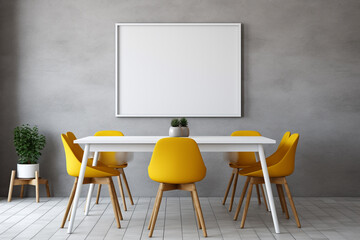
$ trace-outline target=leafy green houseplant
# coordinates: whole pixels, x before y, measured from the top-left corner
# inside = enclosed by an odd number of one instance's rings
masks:
[[[189,131],[190,133],[188,126],[188,122],[186,118],[181,118],[179,122],[180,122],[181,130],[182,133],[181,134],[182,137],[188,137],[189,135]]]
[[[181,137],[181,132],[180,121],[177,119],[172,119],[170,128],[169,129],[169,136],[172,137]]]
[[[180,125],[180,121],[177,119],[172,119],[171,124],[172,127],[179,127]]]
[[[187,127],[188,126],[188,122],[186,118],[181,118],[179,122],[180,122],[180,126],[183,127]]]
[[[39,171],[39,167],[38,160],[41,155],[41,151],[45,146],[46,140],[44,135],[40,134],[36,126],[32,127],[27,124],[16,127],[14,130],[14,144],[16,152],[19,158],[18,157],[17,173],[19,178],[35,178],[35,171]]]

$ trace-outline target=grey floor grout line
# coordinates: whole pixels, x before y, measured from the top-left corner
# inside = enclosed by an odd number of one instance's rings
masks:
[[[110,206],[111,202],[112,201],[110,201],[105,208],[102,213],[99,217],[96,222],[88,233],[85,237],[85,239],[86,239],[95,227],[101,218],[104,214],[108,207]]]
[[[82,200],[84,201],[78,202],[78,207],[82,204],[83,204],[85,200]],[[49,238],[49,239],[53,237],[57,232],[56,230]],[[65,238],[66,240],[69,236],[68,235],[70,234],[67,234],[66,238]],[[30,239],[34,239],[32,238],[34,237],[38,234],[36,234]],[[69,215],[71,212],[72,208],[70,208],[70,210]],[[51,221],[47,224],[49,224],[53,221]],[[56,217],[53,219],[54,220]],[[78,200],[80,201],[80,199]],[[65,208],[66,210],[66,207]],[[45,226],[44,227],[45,229]],[[58,230],[59,232],[59,229]]]
[[[37,233],[33,235],[30,239],[32,239],[40,232],[47,226],[56,218],[57,218],[57,215],[55,215],[54,218],[50,219],[52,220],[50,221],[41,228]],[[62,201],[63,200],[59,201],[62,202]]]
[[[128,225],[130,223],[130,219],[131,220],[136,208],[137,208],[139,200],[140,200],[140,196],[137,201],[134,205],[135,205],[133,212],[131,213],[131,217],[129,218],[129,222]],[[126,233],[127,229],[125,229],[124,234],[123,234],[122,238],[123,240]]]
[[[84,217],[83,217],[77,226],[73,228],[73,232],[75,232],[77,228],[81,225],[81,223],[85,220],[86,216]],[[96,204],[94,203],[93,203],[89,210],[89,212],[94,208]],[[102,202],[104,198],[100,198],[99,203],[99,204],[102,203]],[[67,238],[65,239],[68,239],[71,235],[72,234],[68,234]],[[85,203],[86,205],[86,201],[87,201],[85,197]],[[79,213],[79,210],[77,210],[77,213]],[[75,222],[75,219],[74,220]]]
[[[144,229],[146,225],[146,221],[147,217],[149,211],[148,211],[150,207],[151,203],[151,197],[148,205],[148,208],[146,209],[148,209],[144,219],[144,221],[142,229],[140,236],[141,237],[139,238],[140,240],[143,234]]]
[[[220,232],[222,239],[224,239],[223,236],[220,226],[218,222],[218,220],[215,213],[214,212],[214,211],[209,200],[209,198],[206,198],[209,204],[211,210],[215,218],[216,222],[217,225],[220,230]],[[200,198],[199,201],[200,203]]]
[[[47,212],[45,212],[40,216],[38,216],[40,217],[33,222],[33,223],[35,222],[46,214],[48,213],[48,211],[50,211],[63,201],[62,199],[59,199],[59,201],[49,209],[48,210]],[[13,238],[15,238],[31,226],[33,224],[29,224],[28,226],[14,236]]]
[[[28,206],[32,204],[34,202],[30,201],[22,201],[25,202],[29,203],[27,204],[22,208],[15,213],[15,214],[26,208]],[[4,222],[13,216],[14,215],[10,215],[10,216],[0,222],[0,224]],[[13,208],[12,206],[11,208],[10,208],[1,214],[8,212],[7,211]],[[0,234],[1,236],[1,232]]]
[[[11,207],[1,212],[0,213],[0,214],[4,213],[9,210],[13,208],[19,204],[20,203],[24,202],[25,200],[25,198],[22,198],[21,200]],[[8,203],[7,200],[4,204]],[[13,199],[12,200],[13,202]]]

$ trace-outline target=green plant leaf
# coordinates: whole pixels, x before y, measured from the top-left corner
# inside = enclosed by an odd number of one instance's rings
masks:
[[[180,121],[177,119],[172,119],[171,124],[172,127],[179,127],[180,125]]]
[[[180,126],[183,127],[187,127],[188,126],[188,122],[186,118],[181,118],[180,121]]]
[[[20,164],[36,164],[41,154],[41,150],[45,147],[46,139],[44,135],[39,134],[37,126],[34,126],[32,129],[28,124],[19,126],[14,129],[14,144],[16,152],[19,157],[18,162]]]

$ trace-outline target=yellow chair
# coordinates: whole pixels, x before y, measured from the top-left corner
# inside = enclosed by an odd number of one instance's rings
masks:
[[[287,218],[289,218],[286,202],[283,190],[282,185],[284,185],[297,225],[299,228],[301,227],[297,212],[285,177],[292,174],[294,170],[295,166],[295,155],[298,142],[299,138],[299,134],[296,133],[291,135],[276,152],[267,159],[268,171],[271,183],[276,184],[282,209],[285,213]],[[250,167],[239,170],[239,174],[248,177],[246,183],[242,192],[246,192],[249,184],[250,184],[249,189],[247,194],[246,203],[240,227],[243,228],[244,226],[249,205],[253,186],[255,184],[264,184],[263,173],[260,165]],[[243,200],[244,196],[242,195],[239,201],[238,208],[235,215],[234,220],[237,220]]]
[[[81,160],[84,153],[83,149],[81,148],[79,144],[74,143],[75,140],[77,139],[73,132],[67,132],[66,135],[71,143],[72,143],[73,151],[77,158]],[[89,158],[87,164],[87,166],[92,166],[93,160],[93,158]],[[102,164],[103,163],[99,162],[98,161],[97,166],[106,167],[106,165]]]
[[[228,194],[231,187],[232,183],[234,183],[232,193],[231,200],[230,198],[229,211],[231,212],[233,204],[235,194],[238,180],[238,173],[240,169],[251,166],[256,163],[256,160],[255,153],[251,152],[239,152],[234,154],[236,154],[236,163],[229,163],[229,168],[230,166],[233,170],[223,199],[222,204],[225,205]],[[242,130],[240,131],[236,131],[231,134],[231,136],[261,136],[260,132],[254,131],[246,130]],[[258,198],[258,203],[261,204],[260,194],[259,189],[259,185],[256,185],[257,194]],[[264,190],[261,184],[260,187],[263,195],[266,208],[267,210],[267,205]]]
[[[126,176],[124,170],[127,166],[127,163],[120,165],[118,164],[115,152],[103,152],[99,153],[99,159],[98,164],[101,164],[105,166],[117,169],[119,171],[120,175],[117,176],[118,184],[119,184],[120,192],[122,199],[124,210],[127,211],[127,209],[124,192],[122,184],[121,176],[123,177],[124,183],[128,193],[131,205],[134,205],[133,199],[130,190]],[[118,131],[108,130],[110,131],[99,131],[95,133],[95,136],[124,136],[122,132]],[[96,204],[98,203],[100,195],[101,188],[101,184],[99,184],[97,194],[96,200]]]
[[[175,190],[181,190],[190,191],[192,198],[197,218],[199,228],[203,230],[203,234],[206,238],[207,234],[205,224],[196,188],[195,183],[203,179],[206,174],[206,168],[197,144],[192,138],[163,138],[157,142],[148,169],[149,177],[153,180],[160,183],[148,228],[150,230],[149,237],[152,237],[157,218],[158,213],[164,191]]]
[[[118,228],[120,228],[120,220],[122,220],[122,216],[113,182],[111,177],[120,175],[118,171],[111,168],[99,166],[95,167],[87,166],[85,172],[83,184],[107,184],[109,189],[110,196],[112,203]],[[65,134],[61,134],[61,138],[63,143],[66,157],[66,163],[67,171],[69,175],[75,177],[74,184],[70,195],[69,200],[62,223],[60,228],[63,228],[70,210],[74,197],[77,185],[79,173],[80,172],[82,156],[78,155],[80,153],[75,145]]]
[[[272,165],[272,164],[276,163],[281,156],[282,152],[286,151],[286,148],[283,148],[286,142],[289,138],[291,134],[288,130],[283,136],[280,142],[276,151],[270,156],[266,159],[267,165],[268,166]],[[249,179],[247,179],[244,186],[243,190],[241,194],[240,199],[244,199],[245,193],[246,195],[246,190],[249,183]],[[236,220],[238,217],[239,212],[241,207],[242,201],[241,204],[238,204],[234,219]],[[247,167],[256,167],[261,168],[261,164],[260,162],[256,162],[256,163]],[[266,199],[264,195],[264,191],[262,185],[259,185],[262,187],[262,191],[264,198],[265,205],[268,212],[268,207],[266,201]],[[280,197],[281,195],[282,187],[281,189],[277,188],[278,194]],[[285,212],[284,208],[283,207],[283,212]],[[259,184],[255,184],[256,187]],[[259,198],[259,193],[258,195],[258,200]]]

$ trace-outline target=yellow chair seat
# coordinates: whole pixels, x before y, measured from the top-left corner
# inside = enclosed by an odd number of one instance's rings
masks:
[[[116,170],[112,168],[107,167],[103,167],[99,166],[94,167],[90,166],[92,167],[87,166],[85,173],[85,178],[101,177],[118,176],[120,173]],[[78,177],[78,172],[77,175]]]

